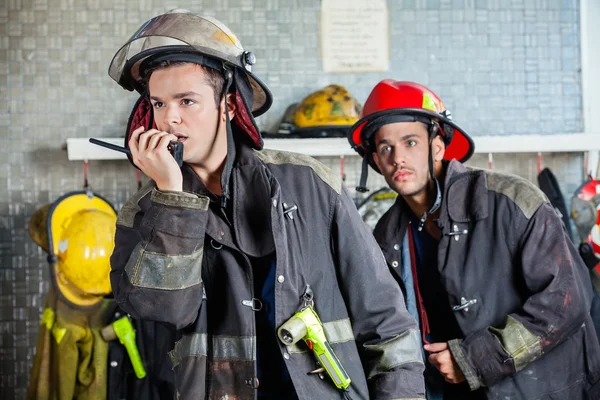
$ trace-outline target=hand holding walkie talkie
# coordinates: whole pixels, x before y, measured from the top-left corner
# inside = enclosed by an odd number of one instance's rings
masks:
[[[171,154],[175,159],[179,167],[181,167],[183,163],[183,143],[177,142],[170,142],[170,146],[168,148]],[[131,155],[131,151],[127,148],[110,143],[94,138],[90,138],[89,142],[109,149]]]
[[[143,127],[140,127],[131,133],[128,144],[129,148],[123,147],[92,138],[91,137],[90,142],[113,150],[125,153],[139,169],[156,182],[157,186],[160,190],[167,190],[182,191],[182,177],[180,168],[183,163],[183,143],[177,141],[177,137],[172,134],[151,129],[145,132]],[[169,154],[173,157],[165,158]]]

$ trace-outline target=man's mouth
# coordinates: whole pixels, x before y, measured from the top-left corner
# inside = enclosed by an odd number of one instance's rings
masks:
[[[412,175],[412,172],[405,169],[403,169],[398,171],[393,175],[393,179],[397,181],[398,180],[402,180]]]
[[[173,133],[177,138],[177,142],[184,142],[187,138],[187,136],[181,133]]]

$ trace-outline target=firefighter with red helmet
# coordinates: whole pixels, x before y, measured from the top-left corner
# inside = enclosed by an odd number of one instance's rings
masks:
[[[375,87],[365,103],[361,117],[348,134],[350,144],[364,159],[360,190],[365,190],[368,165],[384,176],[389,186],[399,194],[396,202],[379,221],[374,232],[390,268],[402,287],[409,310],[419,320],[427,365],[425,376],[429,399],[591,399],[600,396],[600,347],[590,317],[591,287],[587,269],[563,229],[561,219],[541,191],[528,181],[515,176],[463,166],[475,150],[473,141],[453,120],[440,98],[429,89],[416,83],[384,80]]]

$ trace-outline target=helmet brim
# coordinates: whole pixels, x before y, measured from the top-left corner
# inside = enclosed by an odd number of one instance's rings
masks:
[[[456,159],[461,163],[465,162],[473,155],[475,147],[473,140],[466,132],[451,120],[438,113],[422,109],[410,108],[400,108],[398,109],[389,109],[370,114],[362,118],[350,128],[347,138],[352,148],[362,157],[367,157],[369,164],[376,172],[381,173],[374,162],[372,155],[371,140],[376,131],[369,132],[366,136],[363,131],[364,127],[369,123],[377,119],[388,116],[401,115],[421,117],[437,121],[444,132],[448,136],[445,138],[446,146],[444,159],[449,160]]]
[[[168,13],[154,17],[143,24],[117,52],[111,61],[108,71],[109,76],[124,88],[131,91],[135,90],[142,94],[145,90],[145,84],[140,75],[139,67],[145,58],[162,53],[171,53],[182,52],[199,54],[219,61],[224,66],[228,66],[243,72],[247,75],[254,93],[250,112],[255,116],[259,116],[268,110],[272,103],[272,96],[267,86],[251,72],[251,66],[254,62],[249,63],[246,57],[248,53],[244,49],[236,36],[225,25],[213,18],[200,16],[192,13],[184,13]]]
[[[178,59],[177,54],[186,55],[195,53],[198,57],[191,62],[208,67],[223,71],[223,66],[230,66],[247,76],[252,92],[252,103],[250,111],[255,118],[265,113],[271,106],[273,101],[272,94],[267,85],[251,72],[234,64],[227,60],[214,56],[209,53],[208,49],[204,52],[197,49],[191,49],[186,45],[181,46],[172,46],[152,49],[136,55],[128,60],[125,64],[119,77],[111,75],[116,82],[124,88],[131,91],[135,90],[140,94],[145,94],[147,91],[147,86],[142,76],[142,72],[139,67],[151,57],[154,58],[166,54],[171,55],[173,60]]]

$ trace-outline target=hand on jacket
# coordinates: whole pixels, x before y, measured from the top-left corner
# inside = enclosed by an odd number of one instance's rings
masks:
[[[153,129],[144,132],[144,127],[140,127],[133,131],[129,140],[129,146],[133,161],[146,175],[156,182],[157,188],[162,191],[182,191],[182,184],[183,180],[181,171],[175,160],[168,149],[169,143],[178,139],[175,135]]]
[[[455,384],[462,383],[465,379],[464,375],[454,359],[448,347],[447,341],[442,343],[434,343],[423,346],[425,350],[430,353],[428,361],[438,369],[447,382]]]

